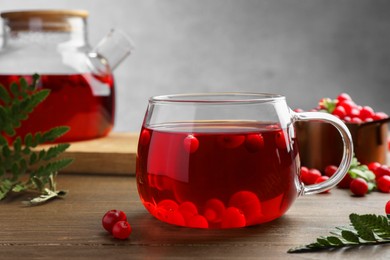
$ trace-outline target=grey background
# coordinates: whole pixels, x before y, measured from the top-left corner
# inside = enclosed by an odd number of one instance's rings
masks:
[[[148,97],[153,95],[192,92],[217,91],[242,91],[279,93],[286,96],[290,107],[308,109],[315,107],[321,97],[335,97],[341,92],[348,92],[356,102],[390,114],[389,92],[390,78],[390,1],[380,0],[195,0],[17,0],[0,0],[0,11],[24,9],[84,9],[90,12],[88,23],[90,44],[94,45],[112,28],[118,28],[128,33],[136,44],[136,50],[115,72],[117,99],[115,131],[139,131],[146,107]]]

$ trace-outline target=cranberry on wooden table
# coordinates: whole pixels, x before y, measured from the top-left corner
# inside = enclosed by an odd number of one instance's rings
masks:
[[[130,225],[127,221],[127,217],[125,213],[123,211],[117,210],[110,210],[105,213],[105,214],[102,219],[102,224],[103,228],[113,235],[114,238],[123,240],[128,238],[132,231],[132,229]]]
[[[132,229],[130,225],[127,221],[122,220],[115,223],[114,227],[113,225],[112,233],[113,237],[117,239],[121,239],[123,240],[128,238],[132,231]]]
[[[357,196],[363,196],[368,193],[368,183],[363,179],[359,177],[354,179],[353,179],[350,184],[350,189],[353,194]]]
[[[122,220],[126,221],[127,219],[127,218],[124,212],[119,210],[108,210],[110,211],[106,212],[102,219],[102,224],[105,230],[106,230],[111,233],[112,233],[113,226],[119,221],[123,221]]]

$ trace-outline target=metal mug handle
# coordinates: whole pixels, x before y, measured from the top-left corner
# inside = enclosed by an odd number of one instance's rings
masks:
[[[342,159],[339,166],[337,171],[332,177],[325,181],[317,184],[307,185],[302,184],[301,195],[306,195],[320,193],[330,189],[336,186],[344,177],[348,171],[353,157],[353,143],[351,135],[346,125],[338,118],[330,114],[319,112],[295,112],[291,111],[292,119],[293,122],[300,121],[306,121],[317,120],[332,124],[339,132],[342,138],[343,144],[343,152]]]

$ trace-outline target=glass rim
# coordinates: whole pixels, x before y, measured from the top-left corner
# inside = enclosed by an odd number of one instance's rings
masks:
[[[206,92],[204,93],[191,93],[175,94],[152,96],[149,100],[149,102],[154,103],[204,103],[208,104],[221,103],[262,103],[276,101],[285,100],[285,96],[278,94],[266,93],[244,92]]]

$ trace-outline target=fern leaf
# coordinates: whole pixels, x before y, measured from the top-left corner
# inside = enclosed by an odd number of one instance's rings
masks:
[[[8,105],[11,101],[11,97],[8,92],[5,88],[4,86],[0,85],[0,100],[6,105]]]
[[[65,126],[60,126],[62,127],[57,127],[53,128],[46,132],[42,135],[42,142],[49,142],[53,141],[57,138],[63,135],[68,132],[70,128]]]
[[[389,222],[387,218],[383,216],[379,216],[372,214],[363,215],[351,214],[350,219],[353,226],[358,232],[359,236],[368,241],[373,241],[377,240],[376,235],[382,238],[390,238],[390,227]]]
[[[67,144],[61,144],[48,148],[48,150],[42,149],[38,150],[34,148],[41,144],[54,141],[68,131],[70,127],[56,127],[44,133],[28,133],[23,139],[18,135],[11,145],[6,136],[13,137],[16,133],[15,129],[21,126],[22,121],[26,120],[31,112],[43,101],[47,98],[50,93],[50,89],[43,89],[38,86],[39,75],[33,74],[33,84],[29,85],[26,79],[21,77],[18,82],[14,82],[7,88],[0,85],[0,188],[0,200],[6,197],[9,192],[20,192],[28,189],[37,190],[44,193],[46,197],[38,199],[42,203],[50,198],[67,194],[61,191],[56,191],[55,178],[57,172],[70,164],[74,159],[55,159],[70,146]],[[24,178],[28,170],[30,174]],[[37,169],[35,165],[39,166]]]
[[[360,215],[354,213],[349,216],[351,222],[351,226],[336,227],[336,232],[331,232],[332,236],[317,238],[316,242],[301,246],[289,249],[287,253],[296,253],[307,252],[346,247],[369,245],[374,245],[390,243],[390,226],[389,219],[385,216],[376,215],[372,214]]]
[[[56,157],[66,150],[71,145],[67,144],[60,144],[49,148],[45,154],[46,155],[42,157],[43,160],[47,161],[52,159]]]
[[[11,181],[7,179],[2,179],[0,183],[0,200],[4,199],[7,195],[12,189],[14,185],[15,184]]]

